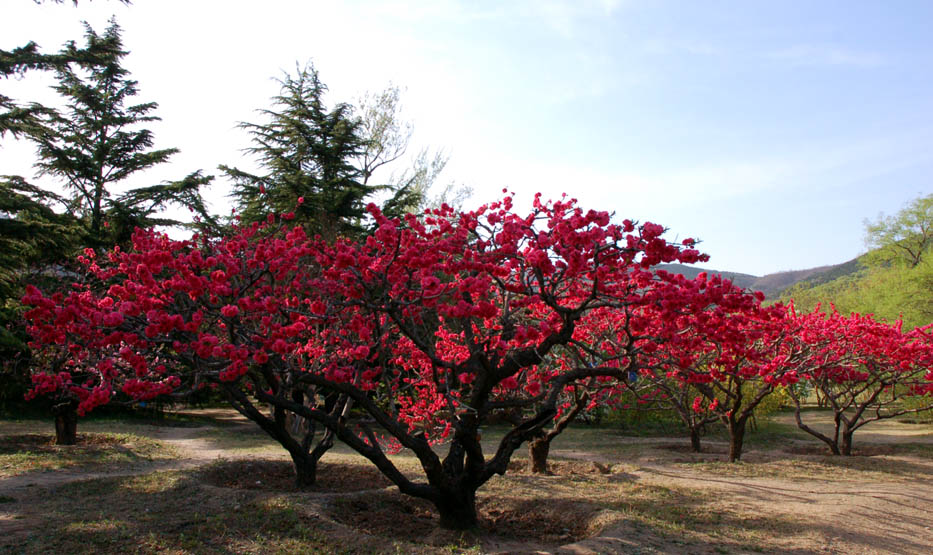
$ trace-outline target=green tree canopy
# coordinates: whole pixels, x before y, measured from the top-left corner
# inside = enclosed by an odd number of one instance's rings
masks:
[[[138,94],[137,82],[129,78],[129,71],[120,64],[128,52],[123,50],[119,26],[113,21],[101,36],[86,24],[87,49],[108,51],[110,55],[100,64],[65,65],[55,69],[58,84],[54,87],[67,104],[64,113],[56,112],[43,118],[44,130],[29,136],[37,144],[39,161],[35,164],[40,174],[59,178],[72,194],[68,209],[85,221],[92,241],[101,244],[104,238],[103,225],[111,188],[131,175],[164,162],[178,150],[173,148],[153,150],[153,132],[138,126],[160,119],[151,113],[158,107],[154,102],[131,104],[132,98]]]
[[[885,217],[883,214],[874,222],[866,220],[866,245],[874,251],[868,261],[881,262],[903,262],[914,268],[918,265],[933,245],[933,194],[914,199],[895,215]]]
[[[252,139],[252,146],[245,150],[256,157],[264,173],[258,176],[234,167],[220,166],[234,182],[233,196],[240,219],[247,223],[261,220],[271,213],[294,213],[297,220],[310,232],[332,237],[361,232],[364,213],[364,200],[376,190],[364,182],[363,172],[352,162],[364,152],[366,145],[360,133],[360,120],[354,116],[354,108],[345,102],[328,109],[323,98],[327,90],[314,67],[309,65],[298,69],[295,75],[286,74],[280,81],[281,91],[273,100],[273,107],[259,112],[267,121],[263,123],[241,123],[240,127],[248,131]]]
[[[929,254],[933,245],[933,194],[916,198],[895,215],[881,216],[875,221],[866,220],[865,244],[872,250],[859,258],[861,268],[856,272],[816,286],[803,282],[782,293],[782,300],[793,299],[800,310],[811,310],[820,303],[826,311],[833,305],[843,314],[854,312],[874,315],[888,321],[902,319],[906,329],[933,323],[933,257]]]

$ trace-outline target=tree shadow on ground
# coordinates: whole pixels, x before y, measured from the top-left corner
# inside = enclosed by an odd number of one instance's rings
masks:
[[[499,551],[548,550],[579,541],[598,553],[639,551],[709,553],[727,551],[807,552],[794,546],[794,538],[815,534],[823,538],[845,538],[845,544],[882,548],[895,545],[884,512],[885,503],[931,504],[933,499],[896,499],[885,492],[866,491],[857,510],[868,512],[879,525],[850,531],[846,521],[809,523],[795,516],[767,514],[727,503],[706,489],[643,484],[622,471],[626,465],[599,466],[592,463],[556,461],[554,477],[520,473],[498,478],[479,491],[480,527],[466,533],[438,531],[436,514],[431,504],[399,494],[364,464],[322,463],[320,480],[334,483],[318,491],[292,491],[288,461],[224,461],[196,470],[158,472],[145,475],[82,481],[37,491],[3,508],[21,517],[24,524],[16,534],[0,534],[0,549],[25,553],[74,552],[116,553],[193,551],[200,553],[258,552],[441,552],[464,548]],[[733,482],[745,495],[763,503],[808,502],[810,498],[793,490]],[[916,522],[895,523],[905,536],[929,524],[918,515]],[[900,548],[907,551],[924,552],[923,539],[906,537]]]

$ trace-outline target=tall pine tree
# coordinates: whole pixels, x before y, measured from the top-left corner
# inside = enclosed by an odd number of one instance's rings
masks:
[[[85,224],[88,244],[95,247],[108,247],[126,236],[125,229],[134,225],[175,223],[151,218],[170,201],[196,209],[201,217],[211,220],[198,191],[211,180],[195,172],[179,182],[167,183],[144,190],[137,189],[126,195],[114,198],[111,189],[131,176],[165,162],[179,150],[173,148],[153,149],[153,132],[140,126],[161,119],[151,113],[158,107],[155,102],[132,104],[133,99],[138,93],[137,82],[129,78],[129,71],[121,65],[128,52],[123,49],[119,26],[113,21],[100,36],[86,24],[86,51],[109,53],[89,61],[56,67],[57,84],[54,88],[65,101],[65,110],[43,115],[41,128],[28,135],[37,146],[39,174],[60,179],[70,193],[68,209]],[[118,237],[105,228],[105,219],[114,218],[115,229],[124,231]]]
[[[28,139],[37,146],[38,161],[34,164],[40,174],[60,180],[68,194],[60,199],[67,214],[60,217],[50,208],[57,199],[15,176],[0,184],[10,195],[0,209],[9,218],[0,227],[0,244],[8,244],[19,252],[14,261],[18,266],[9,273],[10,292],[30,274],[49,279],[70,274],[66,269],[75,247],[107,248],[128,241],[134,226],[177,225],[175,221],[158,216],[169,203],[190,208],[202,218],[198,227],[217,227],[214,219],[208,212],[199,190],[212,179],[195,172],[179,181],[135,188],[116,196],[113,189],[131,177],[167,160],[178,149],[153,149],[153,133],[143,125],[160,119],[153,114],[157,103],[133,103],[138,87],[122,64],[125,55],[118,25],[113,21],[100,36],[86,24],[86,46],[80,49],[70,42],[57,57],[41,55],[34,46],[0,58],[0,69],[7,75],[29,69],[54,70],[57,82],[54,88],[65,103],[61,111],[42,106],[24,116],[12,111],[5,130]],[[67,399],[53,405],[59,444],[73,444],[76,436],[76,405]],[[53,261],[47,256],[54,252],[26,234],[29,229],[61,230],[66,225],[70,227],[61,246],[67,251]],[[8,307],[17,296],[9,293],[4,304]],[[9,325],[12,338],[21,330]]]
[[[374,187],[364,184],[362,171],[352,163],[364,152],[365,143],[360,134],[360,122],[350,104],[340,103],[329,109],[322,98],[327,90],[313,66],[309,65],[280,80],[280,93],[273,98],[273,107],[259,112],[268,120],[264,123],[243,123],[239,125],[252,136],[252,146],[245,150],[257,158],[263,173],[256,175],[234,167],[220,166],[235,184],[232,195],[242,222],[262,221],[269,214],[295,213],[296,220],[311,233],[319,233],[327,237],[361,233],[366,198],[375,191]]]

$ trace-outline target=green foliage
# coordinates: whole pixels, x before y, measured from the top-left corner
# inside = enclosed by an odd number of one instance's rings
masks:
[[[73,217],[55,212],[51,207],[65,202],[59,196],[34,186],[17,176],[4,176],[0,182],[0,298],[8,298],[18,290],[17,283],[29,268],[58,261],[75,250],[77,246],[75,235],[78,228],[77,222]]]
[[[119,26],[113,20],[103,35],[98,35],[90,26],[86,26],[87,49],[108,51],[112,53],[98,64],[66,65],[55,69],[57,84],[53,87],[66,102],[65,114],[56,112],[43,118],[42,132],[31,133],[29,137],[37,146],[38,159],[36,166],[40,174],[59,178],[72,194],[68,204],[71,212],[80,217],[87,227],[90,241],[97,246],[105,246],[104,219],[111,187],[132,175],[166,161],[177,149],[152,150],[153,132],[138,125],[160,119],[150,113],[157,108],[157,103],[128,104],[138,92],[136,82],[128,78],[129,72],[120,65],[127,52],[123,50]]]
[[[630,391],[622,391],[613,405],[606,405],[599,408],[597,416],[599,424],[618,429],[630,434],[643,435],[677,433],[684,429],[684,424],[674,409],[657,401],[647,402],[639,399],[637,395]]]
[[[927,394],[923,396],[906,396],[901,398],[900,403],[902,407],[908,410],[914,410],[933,405],[933,394]],[[933,424],[933,409],[922,410],[914,414],[911,418],[916,421],[924,423]]]
[[[30,359],[19,301],[24,283],[59,287],[70,278],[69,264],[80,247],[105,247],[128,242],[134,226],[174,225],[178,222],[157,216],[170,202],[188,207],[200,217],[199,227],[217,227],[199,193],[212,179],[196,172],[179,181],[132,189],[116,198],[111,198],[111,187],[169,158],[176,149],[152,150],[153,135],[141,125],[159,119],[150,113],[158,106],[154,103],[132,104],[138,86],[121,63],[127,52],[123,50],[119,27],[113,21],[101,36],[86,24],[85,45],[79,48],[71,41],[57,55],[42,54],[34,42],[8,52],[0,50],[0,77],[20,76],[30,71],[54,71],[56,78],[55,90],[64,99],[62,112],[34,103],[24,105],[0,94],[0,136],[7,132],[36,144],[38,160],[35,165],[40,174],[57,178],[71,195],[62,197],[35,186],[18,176],[0,177],[0,373],[0,408],[6,410],[20,402],[28,384],[24,378],[30,365],[38,362]]]
[[[63,202],[58,196],[40,189],[15,176],[7,176],[0,180],[0,411],[6,412],[22,404],[24,395],[29,385],[26,369],[29,363],[28,338],[23,325],[22,308],[18,301],[24,283],[39,283],[50,278],[41,271],[71,252],[78,246],[76,241],[78,226],[75,218],[55,212],[50,206]]]
[[[868,257],[873,266],[883,263],[905,264],[914,268],[923,260],[933,244],[933,194],[913,200],[895,215],[885,217],[882,214],[876,222],[866,221],[866,243],[872,251]]]
[[[753,414],[756,419],[766,419],[776,412],[789,405],[791,401],[790,396],[784,387],[779,387],[766,396],[754,409]],[[747,383],[743,385],[743,390],[746,390],[749,396],[754,395],[757,389],[753,384]]]
[[[365,152],[366,145],[360,134],[360,120],[354,117],[352,105],[341,103],[329,110],[323,98],[327,88],[321,81],[316,70],[309,65],[280,80],[280,94],[273,98],[273,108],[259,111],[267,119],[266,123],[242,123],[241,127],[250,133],[253,144],[246,152],[256,156],[265,174],[255,175],[233,167],[220,167],[234,182],[233,197],[241,220],[246,223],[264,220],[268,214],[294,213],[296,221],[304,225],[309,232],[331,237],[361,232],[364,213],[364,200],[376,190],[364,183],[363,172],[352,163]]]
[[[854,312],[874,314],[878,318],[892,322],[902,317],[905,329],[929,324],[933,319],[933,260],[924,259],[914,267],[901,264],[889,264],[864,268],[858,272],[814,287],[800,284],[786,291],[781,299],[787,302],[793,300],[798,311],[811,311],[821,304],[824,311],[829,310],[831,302],[842,315]]]
[[[822,283],[815,282],[801,283],[783,292],[782,300],[786,302],[792,299],[799,311],[811,311],[821,304],[824,311],[830,309],[830,302],[842,314],[855,312],[872,314],[887,321],[903,320],[905,329],[926,325],[933,321],[933,257],[929,256],[933,241],[933,194],[914,200],[894,216],[880,217],[876,222],[866,222],[866,243],[874,249],[857,260],[860,268],[856,271]]]
[[[309,231],[329,238],[358,235],[366,231],[365,201],[379,199],[384,214],[392,218],[419,211],[436,202],[460,203],[469,192],[468,188],[448,186],[437,198],[429,199],[428,192],[448,162],[444,153],[421,150],[402,171],[387,171],[406,156],[413,128],[401,118],[400,88],[391,86],[380,93],[364,95],[355,109],[351,104],[339,103],[329,109],[323,100],[327,90],[313,66],[309,65],[279,79],[281,93],[272,99],[273,108],[259,111],[266,123],[243,123],[239,126],[252,135],[252,146],[246,151],[256,157],[262,168],[262,174],[253,174],[235,167],[219,166],[234,183],[232,195],[241,221],[247,223],[263,220],[270,214],[294,213],[295,219]]]
[[[7,78],[24,75],[28,71],[40,70],[44,71],[65,68],[72,64],[79,64],[87,66],[101,63],[106,59],[113,56],[113,44],[108,42],[99,42],[88,45],[84,48],[77,48],[73,42],[69,43],[57,54],[42,54],[36,42],[31,42],[10,51],[0,50],[0,78]],[[8,132],[15,137],[34,134],[42,128],[40,118],[55,112],[35,102],[24,105],[7,96],[0,94],[0,139]]]

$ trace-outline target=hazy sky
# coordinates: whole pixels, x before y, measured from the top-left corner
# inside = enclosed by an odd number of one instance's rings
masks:
[[[0,48],[7,50],[33,40],[50,53],[70,39],[82,43],[83,19],[101,33],[112,14],[125,31],[126,64],[140,84],[139,101],[157,101],[162,122],[154,127],[159,146],[182,149],[172,162],[134,181],[134,186],[180,177],[199,167],[213,173],[218,163],[250,167],[240,150],[249,143],[235,123],[252,120],[278,88],[272,78],[311,60],[330,89],[329,102],[348,101],[393,83],[403,87],[406,115],[415,124],[417,145],[443,148],[451,158],[442,180],[468,184],[475,189],[471,205],[497,198],[506,186],[526,200],[537,190],[552,198],[566,191],[588,207],[611,210],[621,218],[656,221],[670,228],[671,237],[697,237],[712,258],[708,267],[758,274],[842,262],[863,252],[863,219],[895,212],[913,198],[933,191],[929,177],[933,168],[933,43],[931,2],[691,1],[638,0],[490,2],[416,1],[372,2],[136,0],[129,8],[111,0],[35,6],[31,0],[5,0],[0,25]],[[0,146],[0,173],[29,174],[33,150],[6,139]],[[31,73],[23,80],[0,83],[20,99],[42,96],[49,80]],[[215,207],[226,212],[223,181],[214,187]]]

